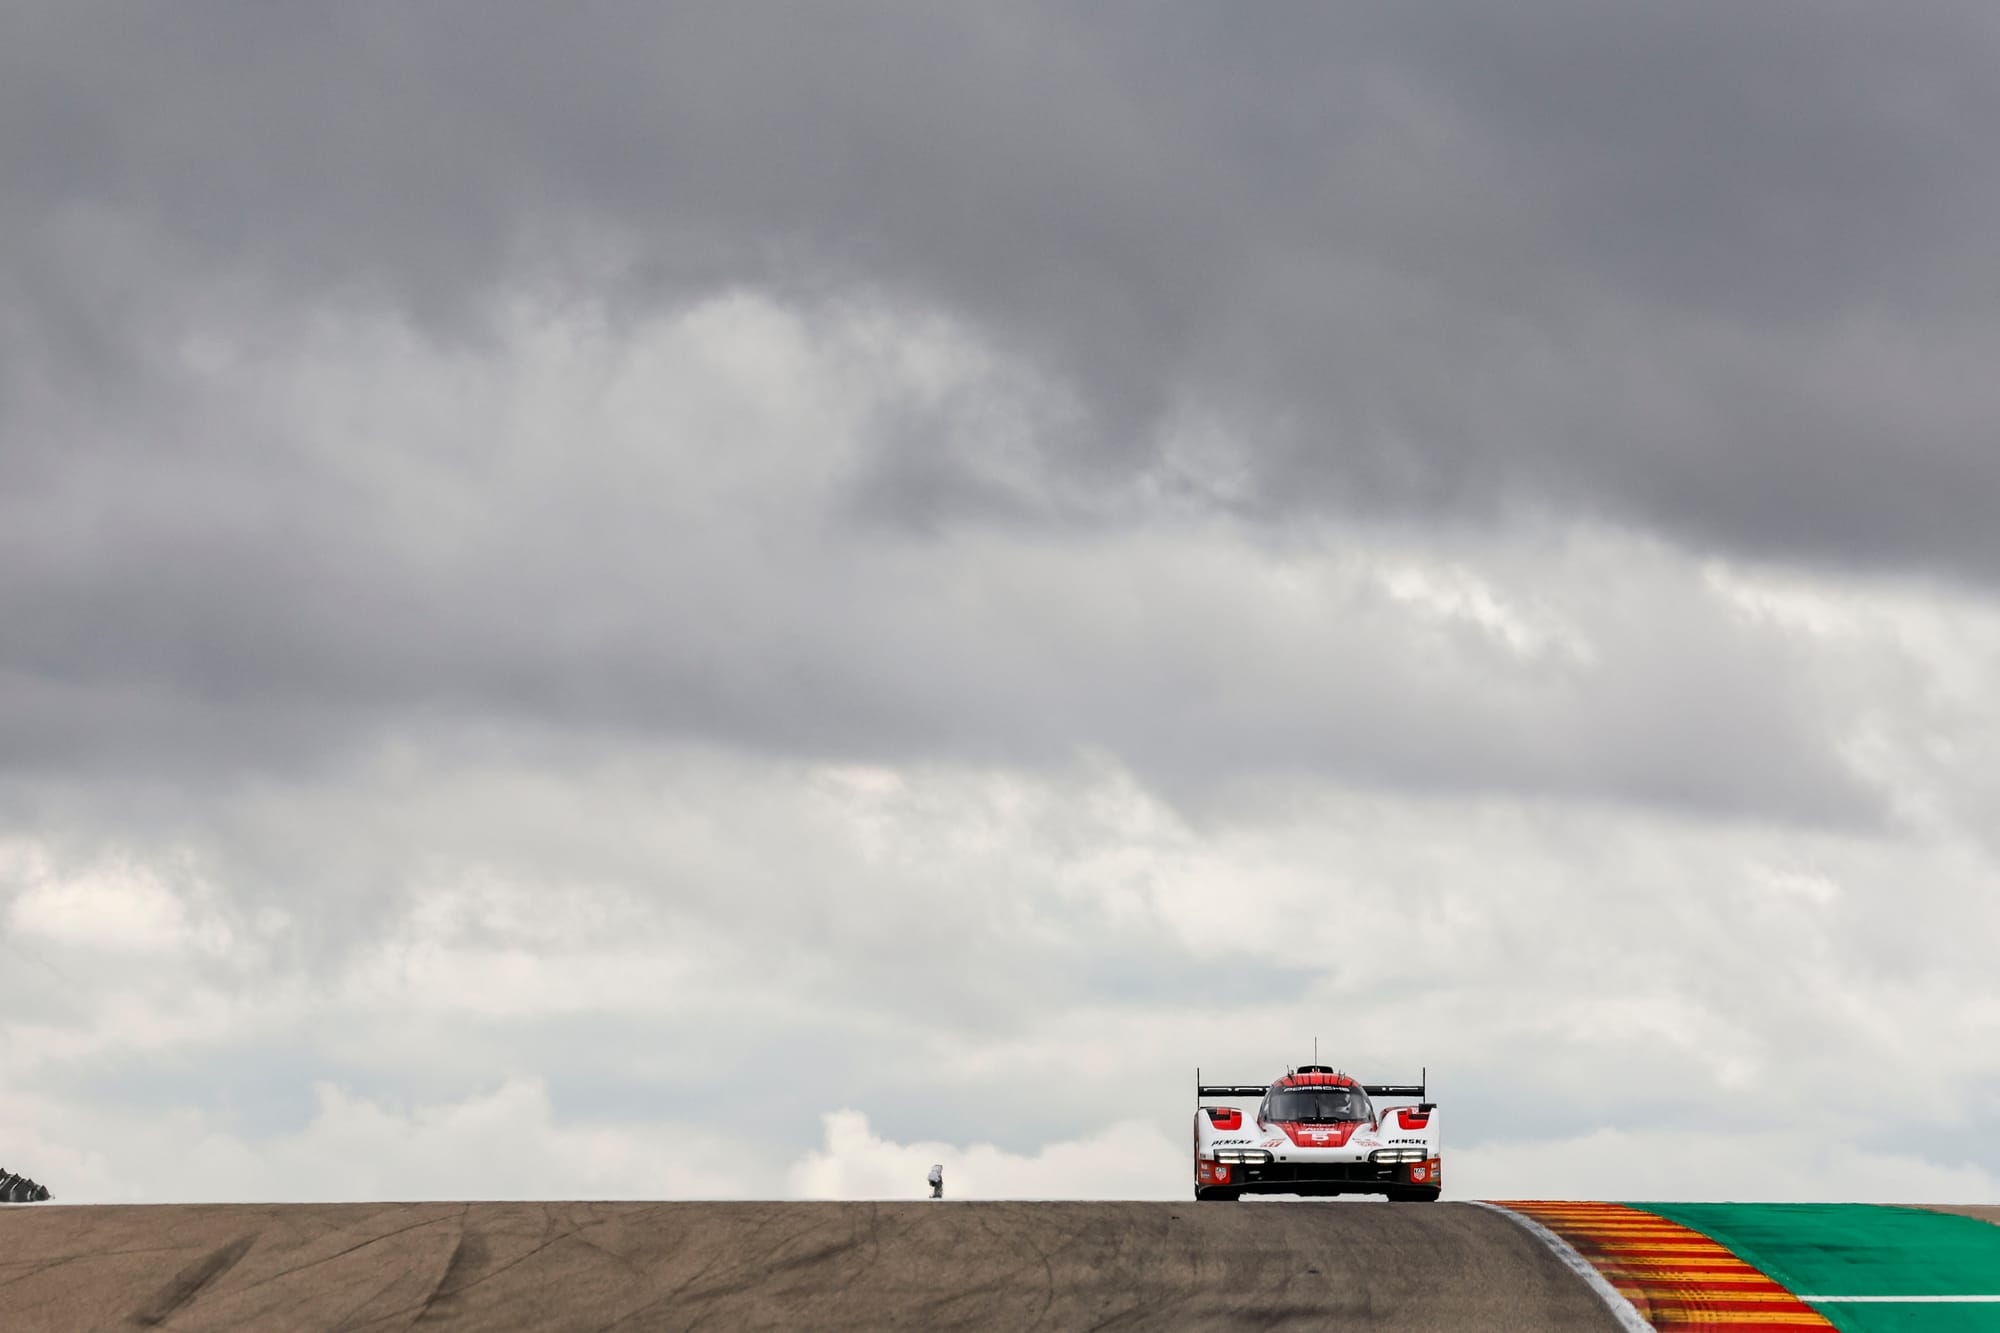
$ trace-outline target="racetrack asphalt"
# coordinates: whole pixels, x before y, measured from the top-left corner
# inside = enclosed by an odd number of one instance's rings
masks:
[[[2000,1205],[1910,1205],[1928,1208],[1932,1210],[1976,1218],[2000,1225]]]
[[[76,1206],[53,1204],[0,1208],[0,1308],[11,1326],[56,1329],[428,1328],[437,1325],[502,1329],[1256,1328],[1367,1329],[1399,1333],[1613,1331],[1618,1326],[1597,1296],[1529,1232],[1504,1214],[1466,1204],[958,1202],[898,1203],[550,1203]]]

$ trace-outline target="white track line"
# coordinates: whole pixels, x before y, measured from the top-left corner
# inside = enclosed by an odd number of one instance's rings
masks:
[[[2000,1295],[1867,1295],[1859,1296],[1837,1295],[1802,1295],[1797,1297],[1800,1301],[1814,1304],[1837,1303],[1976,1303],[2000,1304]]]
[[[1488,1209],[1511,1219],[1526,1229],[1539,1240],[1564,1264],[1578,1274],[1605,1303],[1620,1326],[1629,1333],[1653,1333],[1653,1327],[1621,1293],[1616,1290],[1591,1263],[1553,1231],[1531,1218],[1498,1205],[1482,1201],[1470,1201],[1475,1206]]]

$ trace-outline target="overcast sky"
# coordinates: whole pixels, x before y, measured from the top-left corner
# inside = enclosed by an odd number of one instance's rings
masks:
[[[1989,4],[1802,3],[1223,5],[104,4],[16,0],[0,16],[0,1161],[74,1200],[920,1195],[936,1160],[955,1194],[1184,1197],[1193,1073],[1257,1082],[1319,1050],[1370,1081],[1432,1076],[1457,1196],[1990,1199],[2000,1192],[2000,322],[2000,21]]]

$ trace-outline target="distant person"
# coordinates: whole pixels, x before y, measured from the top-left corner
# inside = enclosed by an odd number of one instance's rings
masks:
[[[930,1197],[934,1199],[941,1199],[943,1195],[943,1172],[941,1164],[935,1164],[929,1169],[928,1180],[932,1192]]]

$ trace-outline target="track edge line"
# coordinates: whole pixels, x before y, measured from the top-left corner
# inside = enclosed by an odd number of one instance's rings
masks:
[[[1654,1326],[1583,1256],[1552,1230],[1533,1219],[1501,1205],[1472,1199],[1471,1205],[1499,1213],[1523,1227],[1553,1253],[1556,1258],[1582,1278],[1603,1301],[1626,1333],[1655,1333]]]

